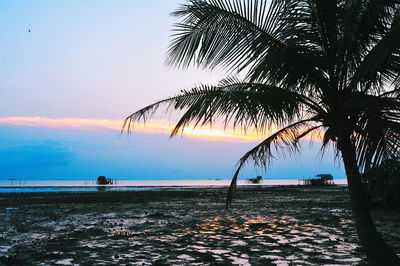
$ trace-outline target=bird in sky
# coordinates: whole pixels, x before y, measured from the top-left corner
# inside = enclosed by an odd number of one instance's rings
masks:
[[[30,28],[29,30],[28,28],[28,32],[31,32]]]

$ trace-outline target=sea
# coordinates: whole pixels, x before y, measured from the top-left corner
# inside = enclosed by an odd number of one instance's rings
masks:
[[[231,180],[229,179],[214,179],[178,180],[136,180],[114,179],[113,185],[97,185],[95,179],[91,180],[88,179],[76,180],[29,180],[8,179],[6,180],[0,180],[0,193],[12,193],[35,192],[70,192],[79,191],[130,191],[149,190],[172,189],[198,188],[229,187]],[[278,186],[299,185],[303,185],[303,179],[264,179],[258,184],[249,183],[246,179],[238,180],[237,186]],[[337,185],[347,185],[347,179],[335,179],[334,182]]]

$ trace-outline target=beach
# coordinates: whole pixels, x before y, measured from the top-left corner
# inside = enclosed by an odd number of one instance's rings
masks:
[[[229,209],[225,208],[226,187],[191,188],[179,187],[132,191],[93,191],[22,193],[0,193],[0,264],[7,265],[108,265],[112,264],[159,265],[204,265],[227,264],[250,265],[361,265],[366,264],[365,256],[357,243],[357,237],[352,220],[346,186],[313,187],[297,186],[279,186],[275,187],[255,186],[240,186],[235,195],[234,201]],[[373,210],[372,214],[378,228],[389,245],[400,255],[400,211]]]

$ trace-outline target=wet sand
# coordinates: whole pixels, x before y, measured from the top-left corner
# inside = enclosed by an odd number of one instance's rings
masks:
[[[206,188],[189,189],[179,188],[154,191],[66,192],[38,193],[0,193],[0,265],[108,265],[112,264],[159,265],[209,265],[222,264],[284,265],[288,264],[307,265],[361,265],[366,263],[365,258],[358,245],[349,205],[346,186],[320,188],[288,186],[284,187],[261,187],[239,188],[232,206],[227,211],[224,204],[227,188]],[[376,211],[372,212],[379,229],[389,244],[400,254],[400,211]]]

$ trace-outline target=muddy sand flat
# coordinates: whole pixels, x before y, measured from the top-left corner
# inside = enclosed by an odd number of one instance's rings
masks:
[[[359,265],[365,264],[365,258],[358,245],[349,205],[346,187],[329,187],[319,188],[290,186],[292,187],[263,187],[239,188],[234,202],[229,209],[225,209],[226,188],[189,189],[179,188],[154,191],[98,192],[0,193],[0,265],[108,265],[112,264],[129,265],[213,265],[217,264],[262,265]],[[396,252],[400,255],[400,212],[374,211],[373,215],[379,229]]]

